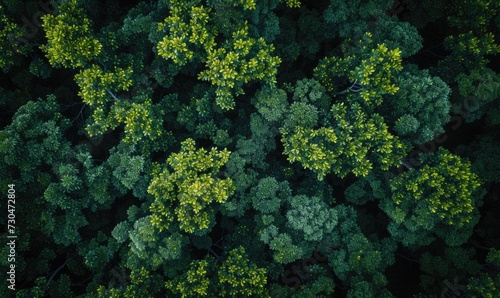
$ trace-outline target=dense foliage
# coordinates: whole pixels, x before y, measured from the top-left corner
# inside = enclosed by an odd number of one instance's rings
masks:
[[[0,181],[3,235],[7,242],[0,251],[3,274],[0,297],[439,297],[497,297],[500,290],[500,234],[497,221],[500,210],[500,77],[497,63],[500,2],[483,0],[446,1],[382,0],[155,0],[117,1],[78,0],[26,1],[0,0]]]

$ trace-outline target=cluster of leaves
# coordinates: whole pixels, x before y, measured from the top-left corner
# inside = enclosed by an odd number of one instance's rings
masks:
[[[179,221],[181,230],[191,233],[196,232],[205,233],[212,224],[210,219],[214,217],[214,212],[210,205],[214,202],[223,204],[234,191],[234,187],[231,179],[219,179],[213,177],[229,159],[230,153],[226,150],[219,152],[214,148],[208,153],[204,148],[196,150],[194,140],[188,139],[181,144],[181,152],[171,154],[166,163],[172,168],[171,172],[166,168],[157,167],[152,174],[153,178],[147,192],[156,198],[150,208],[153,215],[151,220],[153,225],[161,231],[168,228],[174,218],[173,211]]]
[[[369,106],[377,106],[381,104],[383,94],[395,94],[400,88],[393,83],[394,76],[402,69],[401,51],[397,48],[391,50],[384,44],[373,45],[372,34],[368,32],[359,40],[357,44],[346,57],[342,58],[335,56],[323,59],[315,69],[315,77],[331,92],[338,91],[335,93],[342,94],[347,93],[352,97],[352,93],[358,94],[361,99]],[[347,82],[352,85],[342,92],[333,87]],[[338,78],[336,82],[333,78]]]
[[[343,178],[350,172],[357,176],[366,176],[374,168],[374,164],[383,170],[387,170],[392,166],[399,165],[401,158],[405,155],[406,147],[398,138],[389,133],[388,128],[381,116],[375,114],[370,118],[364,113],[360,105],[355,103],[348,108],[344,103],[333,105],[331,111],[334,120],[331,127],[325,127],[318,129],[313,129],[301,126],[296,126],[292,134],[283,129],[284,154],[287,154],[290,162],[299,161],[305,168],[315,170],[318,174],[318,179],[322,179],[327,174],[332,172]]]
[[[59,6],[60,12],[57,16],[48,14],[43,17],[43,25],[46,30],[47,44],[40,48],[45,52],[50,63],[56,67],[62,66],[75,68],[84,66],[93,58],[99,55],[103,45],[93,35],[91,28],[91,21],[85,15],[84,10],[78,7],[76,0],[72,0]]]
[[[255,264],[250,262],[244,248],[241,246],[230,251],[227,257],[221,265],[217,264],[213,258],[195,261],[190,264],[190,269],[183,275],[178,277],[173,280],[166,283],[166,287],[174,293],[179,294],[183,297],[191,297],[212,295],[216,293],[222,297],[233,297],[237,295],[243,295],[253,297],[270,297],[265,288],[266,282],[266,270],[263,268],[258,268]]]
[[[481,184],[477,175],[470,170],[470,163],[462,161],[460,157],[454,155],[441,147],[438,152],[428,156],[428,163],[420,169],[412,169],[395,177],[391,182],[392,198],[384,198],[381,202],[381,207],[393,221],[389,226],[389,230],[395,238],[401,237],[402,243],[407,246],[414,246],[426,243],[430,232],[434,232],[449,245],[459,245],[465,242],[471,233],[473,225],[477,221],[478,213],[477,208],[480,204],[481,196],[476,192]]]

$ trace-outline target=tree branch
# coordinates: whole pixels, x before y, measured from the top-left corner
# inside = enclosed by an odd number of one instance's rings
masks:
[[[109,89],[105,90],[112,96],[115,101],[119,101],[119,100]]]
[[[69,259],[66,260],[66,261],[53,272],[46,284],[46,285],[50,284],[50,283],[52,280],[60,270],[62,270],[67,263],[68,263]]]
[[[353,84],[345,90],[338,93],[336,94],[343,94],[347,93],[348,90],[354,92],[359,92],[364,90],[364,88],[355,80]]]

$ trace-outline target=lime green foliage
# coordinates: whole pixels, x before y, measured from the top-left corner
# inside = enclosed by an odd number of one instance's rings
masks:
[[[361,101],[370,106],[377,106],[381,104],[383,99],[382,96],[386,94],[393,95],[400,89],[394,83],[394,77],[403,69],[400,49],[390,49],[384,44],[373,45],[372,34],[368,32],[364,35],[363,39],[358,42],[347,56],[342,59],[336,56],[322,59],[315,69],[315,78],[325,86],[329,92],[335,91],[339,94],[347,93],[350,96],[357,99],[354,95],[359,95]],[[351,85],[343,91],[339,90],[335,83],[335,79],[347,79]]]
[[[14,63],[14,57],[16,54],[20,54],[24,55],[27,54],[28,46],[21,44],[21,40],[20,40],[23,35],[23,33],[19,27],[5,14],[5,8],[0,5],[0,54],[0,67],[5,73]]]
[[[124,129],[125,135],[123,141],[127,143],[135,143],[145,139],[155,140],[166,134],[162,126],[163,122],[162,115],[163,117],[164,112],[159,105],[152,104],[152,100],[148,94],[144,96],[139,96],[133,99],[144,101],[142,103],[125,101],[119,101],[115,103],[113,107],[114,121],[125,124]],[[164,142],[161,146],[165,146]]]
[[[267,283],[266,269],[257,267],[257,265],[251,262],[246,254],[245,249],[241,246],[230,251],[228,256],[221,266],[218,271],[218,283],[221,288],[221,294],[233,297],[236,295],[241,296],[270,297],[265,287]]]
[[[290,136],[285,132],[283,132],[284,153],[288,156],[288,160],[292,163],[296,161],[300,162],[304,168],[313,170],[318,172],[318,179],[322,179],[327,173],[331,171],[332,164],[336,157],[334,152],[328,149],[327,145],[330,143],[336,144],[337,139],[333,129],[324,128],[316,130],[297,127],[292,135]],[[319,144],[313,142],[315,137],[321,138]],[[323,144],[324,141],[327,144]]]
[[[292,8],[300,8],[301,4],[302,3],[298,0],[280,0],[280,2],[285,2],[287,7]]]
[[[481,0],[464,0],[452,6],[452,13],[449,14],[448,19],[451,26],[462,29],[468,28],[479,33],[485,33],[490,25],[496,21],[495,18],[498,17],[500,5],[497,1]],[[470,20],[464,23],[463,19]]]
[[[456,5],[450,6],[451,10],[447,16],[450,26],[455,27],[455,32],[444,40],[444,46],[452,53],[440,61],[439,69],[443,76],[448,75],[450,81],[455,81],[457,75],[467,70],[480,69],[484,67],[488,64],[489,60],[487,56],[498,54],[500,51],[500,46],[498,43],[498,30],[494,29],[498,27],[500,5],[499,1],[478,0],[468,0],[460,2]],[[465,18],[467,22],[463,21]]]
[[[166,288],[176,294],[180,294],[181,297],[202,297],[214,293],[209,288],[211,287],[211,283],[210,279],[214,273],[214,261],[210,259],[208,260],[198,260],[191,262],[189,270],[182,275],[173,280],[165,282]]]
[[[169,228],[170,223],[174,221],[174,213],[179,222],[181,230],[190,233],[198,232],[206,233],[212,224],[214,211],[211,205],[215,202],[222,204],[234,193],[234,187],[231,179],[220,179],[214,177],[227,162],[231,153],[225,149],[220,152],[214,148],[209,152],[204,149],[196,149],[194,140],[188,139],[183,142],[179,153],[173,153],[167,160],[167,164],[172,170],[165,167],[156,167],[152,174],[152,180],[147,191],[156,198],[150,208],[152,215],[151,223],[161,231]]]
[[[444,46],[451,53],[439,62],[437,70],[445,81],[454,88],[451,100],[453,113],[461,114],[467,123],[477,120],[487,113],[489,121],[493,124],[499,122],[495,120],[498,111],[492,101],[498,98],[498,76],[488,69],[489,59],[500,53],[500,46],[498,42],[498,30],[494,29],[498,27],[500,18],[498,13],[500,5],[497,1],[473,0],[468,0],[453,5],[448,18],[450,26],[455,27],[453,33],[444,40]],[[464,19],[470,20],[467,22],[460,21]]]
[[[110,92],[114,92],[128,89],[132,85],[132,81],[131,77],[132,73],[132,68],[125,69],[119,68],[115,68],[113,72],[107,72],[97,65],[93,64],[92,66],[79,72],[75,77],[75,79],[81,89],[79,93],[85,103],[89,104],[92,107],[99,107],[110,101],[117,100]],[[94,119],[98,121],[103,119]]]
[[[127,91],[132,84],[133,70],[129,67],[125,69],[117,67],[111,72],[107,72],[97,65],[93,65],[88,69],[83,70],[74,77],[80,87],[79,95],[91,109],[93,122],[85,128],[91,137],[108,132],[123,124],[125,135],[123,142],[131,144],[140,144],[145,155],[153,151],[157,151],[164,147],[169,135],[163,128],[165,104],[170,98],[167,96],[158,103],[154,104],[152,100],[153,89],[138,90],[130,101],[122,97],[119,92]]]
[[[497,295],[500,290],[500,274],[498,273],[500,268],[500,251],[495,249],[491,249],[487,256],[486,261],[487,265],[491,268],[492,273],[484,272],[479,275],[480,276],[470,278],[467,287],[467,291],[469,295],[474,298],[493,298]]]
[[[485,55],[494,55],[500,53],[500,45],[495,42],[495,37],[493,33],[489,32],[479,37],[471,31],[460,34],[457,36],[451,36],[446,39],[445,42],[446,47],[453,50],[454,54],[459,62],[471,67],[483,66],[489,61],[484,58]],[[477,63],[475,65],[471,63],[471,62]]]
[[[371,97],[377,97],[383,94],[394,94],[399,88],[392,84],[391,80],[395,74],[402,69],[401,63],[400,50],[398,49],[390,50],[383,44],[379,44],[372,52],[369,58],[361,60],[361,64],[350,71],[349,76],[350,81],[358,81],[361,85],[371,89],[370,91],[364,90],[360,92],[360,96],[367,102],[371,101]]]
[[[59,6],[59,12],[57,16],[48,14],[42,17],[44,30],[46,34],[47,44],[40,47],[42,51],[46,53],[48,59],[52,66],[57,67],[61,66],[75,68],[86,66],[92,59],[98,56],[102,48],[100,41],[93,37],[90,20],[86,17],[83,9],[79,8],[76,0],[71,0]]]
[[[171,1],[171,15],[164,19],[164,23],[160,23],[158,27],[158,31],[166,31],[167,35],[157,44],[158,55],[168,59],[172,59],[174,63],[182,66],[192,61],[195,57],[195,52],[202,50],[207,52],[215,46],[215,35],[213,29],[208,26],[210,9],[202,6],[193,6],[191,7],[184,5],[179,1]],[[189,22],[184,21],[189,18]]]
[[[428,206],[427,212],[432,213],[437,213],[444,223],[451,225],[456,225],[460,226],[471,220],[470,214],[473,209],[473,203],[471,195],[476,188],[481,186],[477,175],[471,172],[469,162],[464,162],[457,156],[455,156],[443,149],[440,149],[436,166],[425,165],[422,169],[409,171],[396,177],[392,182],[393,200],[397,205],[404,203],[407,199],[405,193],[410,193],[415,201],[423,200]]]
[[[279,57],[271,55],[275,46],[267,44],[263,38],[256,39],[249,36],[249,29],[247,21],[232,33],[232,38],[227,40],[218,48],[215,42],[216,30],[210,23],[210,9],[202,7],[191,7],[190,11],[186,5],[172,1],[171,11],[172,15],[166,18],[164,23],[159,24],[159,30],[168,30],[168,34],[157,46],[159,55],[172,60],[177,64],[182,66],[196,59],[205,63],[206,69],[198,74],[198,79],[208,81],[216,87],[216,102],[222,109],[227,110],[233,109],[235,105],[233,95],[239,95],[244,94],[242,86],[248,82],[257,80],[267,82],[274,82],[278,66],[281,61]],[[254,9],[256,4],[252,1],[241,1],[245,9]],[[184,21],[190,17],[189,23]]]
[[[459,54],[476,56],[477,55],[492,55],[500,52],[500,45],[495,43],[495,37],[492,33],[488,33],[484,36],[479,38],[474,36],[473,32],[467,32],[469,33],[464,33],[457,36],[456,37],[452,36],[447,39],[448,46],[454,48]]]
[[[266,287],[267,281],[266,269],[257,267],[257,265],[250,261],[243,247],[240,246],[229,251],[228,257],[219,265],[212,257],[207,257],[202,260],[195,260],[191,262],[187,271],[171,280],[167,281],[165,285],[168,290],[183,297],[236,297],[269,297]]]
[[[130,283],[124,284],[122,288],[112,288],[108,290],[105,286],[102,285],[98,286],[96,293],[98,298],[103,298],[107,297],[112,298],[116,298],[123,297],[127,298],[140,297],[146,297],[158,292],[158,288],[157,286],[161,281],[158,276],[153,274],[143,267],[131,270],[130,277]]]
[[[359,105],[355,104],[348,108],[344,103],[332,105],[333,126],[316,129],[310,129],[297,126],[292,133],[282,129],[284,147],[284,151],[290,162],[299,161],[304,168],[317,172],[318,179],[322,179],[327,174],[332,172],[341,177],[345,177],[350,172],[357,176],[366,176],[376,163],[382,170],[387,170],[392,166],[398,165],[405,152],[405,146],[399,139],[388,132],[388,128],[381,117],[376,114],[368,118]]]
[[[456,294],[443,288],[458,283],[462,295],[494,297],[499,288],[497,251],[484,262],[485,249],[499,246],[497,185],[500,180],[499,106],[497,101],[500,82],[492,59],[498,52],[498,3],[487,0],[427,0],[338,0],[316,1],[285,0],[33,1],[2,0],[0,8],[0,67],[5,72],[0,81],[0,186],[5,197],[16,193],[15,210],[9,211],[9,225],[15,214],[16,252],[16,295],[20,297],[272,297],[313,298],[334,296],[359,297],[411,297],[420,291],[432,296]],[[8,263],[9,246],[0,249],[3,266]],[[397,281],[420,273],[421,279],[405,284]],[[0,286],[0,297],[12,296],[13,290]],[[428,154],[439,146],[452,150]],[[478,134],[476,139],[461,138],[470,132]],[[428,152],[417,157],[412,155],[419,150]],[[409,268],[419,271],[399,274]]]
[[[440,149],[438,153],[432,154],[429,163],[420,169],[412,169],[395,177],[391,182],[392,198],[384,198],[381,203],[381,207],[395,223],[390,230],[394,237],[402,240],[405,245],[418,245],[417,238],[434,231],[446,241],[452,243],[456,235],[451,232],[471,228],[477,219],[477,211],[476,192],[481,184],[477,175],[470,170],[470,163],[462,160],[459,156],[454,155],[444,149]],[[416,238],[414,237],[416,233],[421,234]],[[397,232],[398,227],[403,230]],[[460,232],[465,235],[465,231]]]
[[[204,81],[210,81],[212,85],[216,86],[216,102],[223,110],[230,110],[234,108],[235,104],[233,94],[238,95],[244,94],[243,85],[251,81],[261,81],[269,83],[276,83],[275,77],[281,60],[278,56],[271,56],[274,49],[274,45],[268,45],[263,38],[256,39],[249,36],[247,22],[232,34],[232,38],[224,43],[222,47],[214,48],[209,50],[206,62],[206,69],[199,74],[198,78]]]

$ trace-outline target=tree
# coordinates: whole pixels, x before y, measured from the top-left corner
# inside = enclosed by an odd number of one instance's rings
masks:
[[[398,165],[406,150],[406,146],[399,139],[388,132],[388,127],[380,116],[374,115],[369,119],[358,104],[353,104],[349,107],[342,103],[332,105],[331,112],[333,116],[332,127],[325,127],[318,129],[312,129],[296,126],[295,131],[289,132],[285,129],[281,130],[283,136],[284,150],[290,162],[298,161],[307,169],[311,169],[317,172],[318,179],[322,179],[327,174],[332,172],[341,177],[345,177],[350,172],[357,176],[366,176],[376,164],[385,170],[394,165]]]
[[[234,108],[233,92],[237,95],[245,94],[241,86],[249,82],[257,80],[267,83],[276,83],[275,77],[281,60],[278,56],[271,56],[274,49],[274,45],[268,45],[263,38],[256,39],[249,37],[248,28],[247,22],[232,34],[232,39],[229,40],[220,47],[211,49],[208,52],[206,63],[206,69],[199,74],[198,79],[209,82],[216,87],[216,102],[223,110],[229,110]]]
[[[357,44],[351,48],[344,47],[345,57],[342,58],[335,56],[322,59],[314,71],[317,79],[326,87],[327,91],[331,92],[337,95],[347,94],[349,100],[357,101],[370,109],[381,104],[383,100],[383,95],[387,94],[394,95],[400,88],[394,84],[394,77],[403,69],[402,65],[401,52],[400,48],[390,49],[384,44],[373,44],[372,33],[367,32]],[[342,86],[347,84],[347,88],[341,91]],[[332,77],[337,80],[331,80]]]
[[[303,238],[305,241],[318,242],[326,236],[331,233],[337,224],[337,219],[338,221],[336,210],[328,207],[320,198],[316,197],[309,198],[303,194],[298,196],[295,196],[290,199],[291,209],[286,213],[287,223],[291,229],[294,229],[303,233]]]
[[[166,288],[182,297],[216,296],[227,297],[233,297],[237,295],[241,297],[270,297],[265,288],[266,282],[266,270],[263,268],[258,268],[254,263],[250,262],[243,247],[239,246],[229,252],[226,258],[220,265],[211,257],[191,262],[189,269],[180,276],[166,282]]]
[[[262,116],[266,120],[270,122],[276,122],[282,120],[286,111],[288,107],[287,96],[286,92],[283,90],[278,88],[265,85],[257,92],[254,98],[254,104],[258,111]]]
[[[177,64],[182,66],[191,61],[196,60],[205,63],[206,69],[198,74],[198,79],[208,81],[216,87],[216,102],[224,110],[231,110],[235,106],[233,95],[239,95],[244,94],[242,86],[250,81],[259,80],[272,83],[277,72],[277,68],[281,60],[276,56],[270,56],[274,50],[273,45],[268,45],[263,38],[256,39],[249,36],[249,28],[247,22],[239,26],[223,44],[218,47],[215,41],[215,28],[209,25],[210,17],[208,8],[192,6],[189,13],[189,5],[182,4],[172,1],[171,6],[173,14],[165,19],[165,23],[159,25],[159,30],[167,29],[169,33],[158,45],[158,54],[163,57],[171,59]],[[244,9],[255,9],[255,3],[251,1],[242,1]],[[191,19],[188,23],[184,21],[188,15]]]
[[[391,8],[392,2],[380,0],[370,1],[366,2],[358,0],[347,3],[342,1],[334,0],[329,2],[328,6],[323,13],[323,17],[328,25],[337,29],[324,34],[333,35],[331,36],[349,37],[358,36],[369,30],[368,25],[370,20],[384,14],[385,11]]]
[[[392,197],[383,198],[380,203],[380,208],[385,211],[392,220],[388,228],[393,237],[406,246],[417,246],[429,244],[434,240],[433,234],[437,235],[449,245],[454,246],[459,245],[467,241],[478,218],[477,206],[480,205],[481,194],[480,189],[480,181],[477,175],[470,170],[470,163],[444,149],[440,148],[438,152],[430,155],[427,159],[428,163],[419,169],[412,169],[397,176],[390,182]]]
[[[465,122],[473,122],[483,117],[494,105],[494,103],[500,96],[499,92],[500,88],[500,76],[496,73],[487,67],[472,70],[469,74],[462,73],[457,76],[458,95],[454,99],[452,110],[453,114],[460,114],[463,110],[466,113]]]
[[[395,81],[395,83],[400,89],[392,96],[388,96],[379,108],[379,112],[387,121],[390,127],[394,127],[394,129],[401,138],[415,144],[422,144],[443,133],[445,124],[451,119],[449,114],[451,106],[449,101],[450,89],[440,78],[431,76],[427,70],[418,70],[414,65],[410,65],[402,71]]]
[[[191,6],[187,3],[183,3],[179,1],[171,1],[171,15],[164,20],[164,23],[160,23],[158,27],[158,31],[165,31],[169,33],[159,42],[157,47],[158,51],[158,55],[168,59],[172,59],[174,63],[182,66],[189,62],[196,58],[203,60],[204,54],[215,46],[215,28],[209,25],[210,14],[210,8]],[[189,23],[184,21],[188,17],[190,18]],[[193,2],[201,2],[199,1],[190,1]]]
[[[0,68],[4,71],[2,72],[7,72],[10,68],[15,62],[15,55],[17,54],[26,55],[29,49],[28,45],[21,44],[20,40],[23,35],[21,30],[5,13],[5,8],[0,5],[0,47],[2,50],[2,54],[0,60]]]
[[[238,295],[262,297],[269,297],[265,286],[267,282],[266,271],[264,268],[259,268],[253,263],[251,263],[246,255],[245,250],[241,245],[237,248],[231,250],[219,269],[217,274],[218,276],[218,283],[222,289],[220,293],[224,295],[233,296]]]
[[[413,25],[407,22],[399,21],[396,16],[389,17],[384,14],[377,17],[375,24],[373,24],[369,31],[372,33],[375,44],[385,44],[388,48],[393,49],[399,48],[401,51],[401,57],[404,58],[413,56],[420,50],[422,49],[422,44],[423,40],[418,31]]]
[[[213,283],[209,278],[215,274],[215,265],[212,259],[206,260],[198,260],[191,262],[189,270],[182,275],[171,281],[166,281],[166,288],[173,292],[175,294],[180,294],[181,297],[189,297],[206,296],[215,292]]]
[[[480,276],[472,277],[469,281],[467,287],[467,293],[473,297],[494,297],[500,288],[500,274],[498,273],[500,268],[500,255],[499,251],[495,249],[491,249],[486,257],[485,272],[481,272]]]
[[[196,149],[194,140],[188,139],[181,143],[181,152],[172,154],[167,160],[167,165],[173,169],[169,171],[167,167],[156,166],[152,173],[153,178],[148,188],[148,193],[154,196],[155,200],[150,208],[152,214],[151,223],[161,231],[168,228],[176,216],[180,229],[186,232],[203,234],[208,232],[213,224],[214,209],[211,205],[215,202],[222,204],[234,193],[234,187],[231,178],[221,179],[214,177],[229,158],[230,152],[226,150],[218,151],[214,148],[209,152],[204,149]]]
[[[444,292],[442,282],[446,283],[453,281],[457,282],[462,280],[468,275],[474,275],[479,271],[480,267],[477,261],[474,260],[474,251],[471,249],[466,249],[459,247],[448,247],[444,246],[444,251],[439,253],[438,255],[434,255],[428,251],[424,253],[420,256],[420,263],[421,273],[420,284],[422,288],[431,293],[440,294]]]
[[[76,0],[72,0],[59,5],[59,14],[55,16],[48,14],[42,17],[44,30],[46,34],[47,44],[40,47],[43,52],[45,52],[50,63],[55,67],[61,66],[75,68],[86,66],[92,59],[98,56],[101,51],[102,45],[99,40],[92,36],[91,25],[91,21],[86,17],[83,9],[79,8]]]
[[[396,249],[396,244],[391,238],[375,241],[371,241],[361,233],[360,229],[356,221],[356,211],[350,206],[339,205],[335,207],[338,215],[338,228],[333,231],[332,235],[324,238],[324,245],[320,247],[320,252],[328,256],[328,264],[338,278],[349,286],[348,297],[393,297],[385,287],[388,282],[383,273],[388,267],[394,263],[394,252]]]

